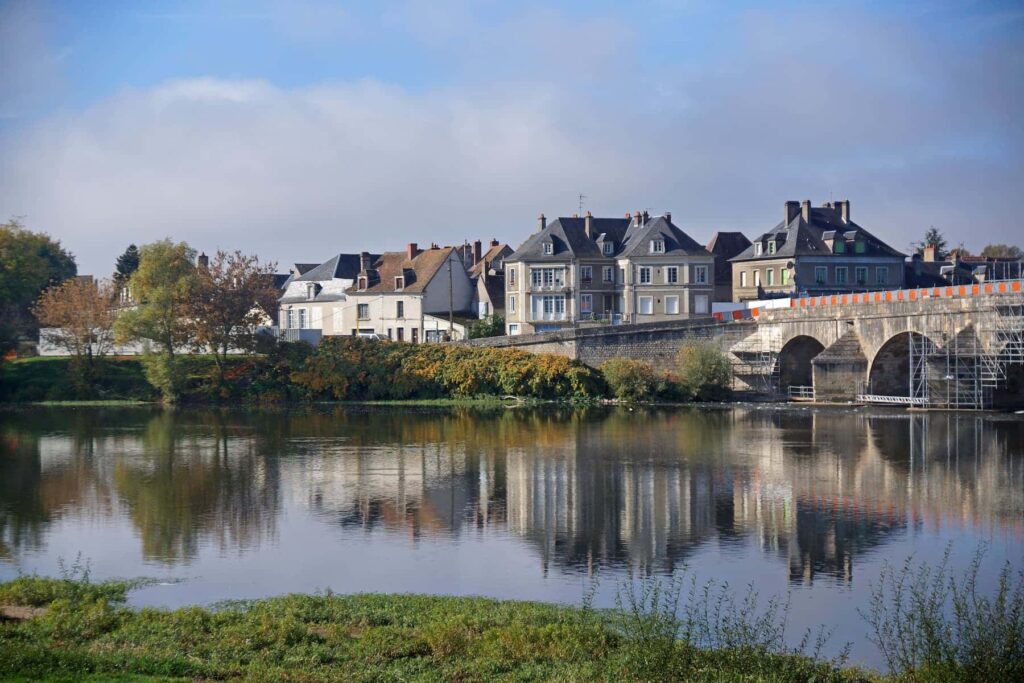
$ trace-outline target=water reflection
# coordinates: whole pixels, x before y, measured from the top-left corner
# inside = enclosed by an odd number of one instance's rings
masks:
[[[348,534],[399,538],[418,546],[444,539],[507,537],[521,539],[539,573],[584,574],[601,568],[658,573],[672,571],[706,547],[754,547],[763,560],[751,573],[782,571],[796,585],[853,583],[860,558],[920,530],[953,529],[982,538],[997,533],[1020,549],[1024,498],[1024,420],[980,416],[734,408],[717,410],[498,410],[494,411],[349,409],[293,414],[106,409],[88,410],[32,409],[4,413],[0,425],[0,564],[46,548],[48,531],[71,519],[131,525],[141,561],[187,568],[208,548],[243,557],[279,546],[282,518],[313,529],[320,543],[343,545]]]

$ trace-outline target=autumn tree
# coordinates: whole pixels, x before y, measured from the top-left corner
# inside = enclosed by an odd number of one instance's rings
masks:
[[[150,342],[157,347],[157,353],[148,353],[143,359],[148,381],[161,391],[165,399],[170,402],[176,401],[184,384],[184,370],[175,352],[192,342],[192,327],[189,321],[189,306],[196,284],[195,251],[183,242],[177,244],[168,239],[142,246],[138,269],[130,276],[129,287],[133,298],[137,305],[121,313],[115,322],[115,336],[118,341],[135,341]]]
[[[0,224],[0,354],[12,348],[19,337],[33,336],[38,328],[38,324],[31,310],[40,293],[49,286],[62,282],[76,275],[77,269],[73,256],[61,247],[60,243],[45,234],[32,232],[26,229],[19,220],[13,219],[5,224]]]
[[[189,317],[194,330],[193,343],[202,350],[212,350],[217,366],[219,383],[223,383],[227,355],[231,350],[255,351],[258,327],[269,323],[268,312],[273,313],[276,309],[279,292],[273,284],[274,263],[260,263],[258,257],[237,251],[229,253],[219,250],[211,259],[198,267],[189,308]]]
[[[42,327],[41,338],[66,351],[73,359],[71,367],[75,383],[81,389],[87,389],[95,378],[95,356],[102,356],[109,352],[113,346],[114,302],[116,289],[111,281],[96,282],[90,278],[73,278],[45,290],[39,298],[33,310]]]
[[[981,252],[981,256],[987,258],[997,258],[1020,259],[1024,259],[1024,250],[1017,246],[1004,244],[988,244]]]

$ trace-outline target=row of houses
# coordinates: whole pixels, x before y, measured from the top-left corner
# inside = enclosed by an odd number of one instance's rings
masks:
[[[554,331],[568,326],[652,322],[710,315],[715,303],[957,284],[1023,275],[1020,259],[984,259],[953,254],[940,261],[933,247],[909,258],[852,220],[849,200],[812,205],[810,201],[785,201],[782,219],[769,230],[751,240],[739,232],[717,232],[704,246],[677,226],[669,213],[657,216],[638,211],[619,218],[595,217],[589,213],[549,220],[541,213],[535,231],[516,249],[493,238],[485,251],[480,241],[458,247],[432,245],[426,250],[411,242],[403,252],[339,254],[321,264],[297,264],[281,278],[280,325],[284,338],[314,341],[322,335],[359,335],[415,342],[465,339],[472,320],[501,315],[509,335]]]

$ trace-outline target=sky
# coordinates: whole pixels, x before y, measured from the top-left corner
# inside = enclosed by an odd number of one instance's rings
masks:
[[[365,2],[247,0],[138,2],[0,0],[0,221],[17,216],[31,229],[52,234],[76,255],[80,272],[107,276],[124,247],[170,237],[205,251],[240,249],[280,265],[322,261],[339,252],[399,250],[408,242],[449,244],[496,238],[517,247],[536,228],[537,215],[567,216],[582,208],[603,216],[672,211],[673,221],[701,243],[721,229],[759,234],[779,223],[785,200],[850,199],[852,220],[904,251],[931,226],[975,251],[992,242],[1024,243],[1017,205],[1024,194],[1024,4],[1017,2],[762,2],[694,0],[583,1],[559,3],[441,0]]]

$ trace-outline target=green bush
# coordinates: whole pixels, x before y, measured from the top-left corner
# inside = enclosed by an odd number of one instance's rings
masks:
[[[179,400],[184,390],[188,376],[188,372],[184,360],[180,357],[165,353],[148,353],[142,356],[142,364],[147,381],[159,391],[165,402],[173,403]]]
[[[641,361],[620,358],[616,358],[607,361],[600,366],[601,371],[612,395],[619,400],[634,401],[649,400],[654,398],[658,388],[659,380],[651,366]]]
[[[696,343],[682,346],[677,355],[677,365],[678,373],[676,381],[682,393],[691,400],[705,401],[726,399],[730,395],[732,379],[732,367],[727,357],[719,350],[710,344]]]

